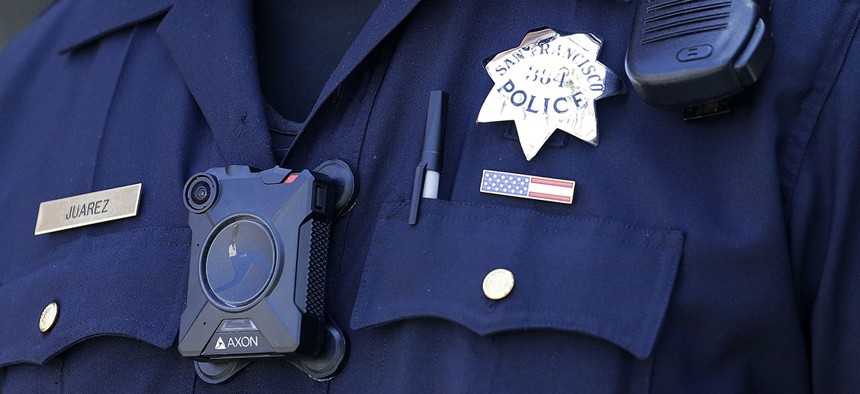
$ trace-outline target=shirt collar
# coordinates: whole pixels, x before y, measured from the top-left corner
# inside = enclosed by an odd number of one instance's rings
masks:
[[[96,41],[109,34],[152,18],[162,15],[169,10],[174,0],[149,0],[145,1],[123,0],[115,0],[106,2],[95,0],[81,0],[79,4],[74,7],[69,7],[70,14],[65,17],[70,23],[70,30],[64,33],[61,41],[59,53],[63,54],[73,51]]]
[[[74,8],[79,15],[69,15],[74,22],[72,31],[61,47],[61,54],[79,49],[112,33],[149,19],[164,16],[157,31],[212,130],[220,151],[228,164],[242,164],[265,169],[274,165],[259,82],[253,31],[252,1],[233,1],[221,3],[217,6],[203,0],[152,0],[148,1],[118,0],[104,4],[95,0],[82,0],[87,3]],[[331,75],[311,113],[311,117],[344,80],[411,12],[421,0],[383,0]]]

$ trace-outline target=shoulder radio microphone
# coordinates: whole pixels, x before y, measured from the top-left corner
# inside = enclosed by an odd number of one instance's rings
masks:
[[[774,45],[758,4],[752,0],[652,0],[639,2],[626,60],[626,72],[635,90],[647,104],[662,108],[685,108],[685,119],[700,118],[728,111],[730,98],[756,82],[760,77],[772,54]]]

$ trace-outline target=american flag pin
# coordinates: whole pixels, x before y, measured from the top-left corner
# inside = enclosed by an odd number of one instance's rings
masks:
[[[483,170],[480,189],[481,193],[493,194],[512,197],[568,204],[572,204],[575,185],[575,181],[512,173],[490,170]]]

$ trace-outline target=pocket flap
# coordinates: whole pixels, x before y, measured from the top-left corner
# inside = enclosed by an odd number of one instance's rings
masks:
[[[418,225],[408,226],[408,204],[386,204],[376,225],[351,323],[354,330],[410,318],[427,317],[445,319],[462,325],[481,335],[513,330],[546,329],[584,333],[602,338],[623,348],[639,358],[649,357],[657,337],[672,291],[683,245],[683,232],[675,230],[650,229],[591,217],[554,216],[523,209],[423,199]],[[484,296],[481,286],[485,275],[496,268],[506,268],[513,273],[515,282],[512,292],[503,299],[493,302]]]
[[[0,286],[0,297],[6,304],[0,311],[0,367],[20,363],[43,364],[47,360],[73,345],[89,338],[101,336],[123,336],[140,340],[161,348],[167,348],[175,342],[180,314],[184,306],[185,285],[187,281],[190,230],[183,228],[143,228],[76,240],[54,249],[35,263],[42,268],[17,277]],[[39,315],[49,302],[56,302],[59,310],[55,325],[45,333],[39,332]]]

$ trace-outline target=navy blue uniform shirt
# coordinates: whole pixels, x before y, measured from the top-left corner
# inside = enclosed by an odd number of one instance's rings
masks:
[[[175,344],[188,274],[190,233],[181,188],[192,173],[233,163],[263,168],[274,166],[256,63],[250,2],[59,0],[0,57],[0,392],[153,392],[157,391],[398,392],[860,392],[860,147],[858,1],[773,2],[769,17],[777,49],[761,81],[737,100],[733,114],[686,124],[678,111],[649,108],[633,93],[597,101],[601,145],[595,147],[558,132],[530,163],[524,159],[511,122],[474,123],[492,83],[480,61],[517,45],[528,30],[546,25],[563,31],[595,33],[605,41],[598,59],[621,76],[635,5],[599,0],[545,2],[384,0],[333,72],[284,163],[289,168],[311,168],[328,159],[341,158],[355,170],[361,186],[356,206],[334,226],[328,276],[327,308],[349,338],[350,351],[342,372],[328,383],[315,382],[281,359],[255,362],[221,386],[199,381],[190,360],[179,357]],[[39,236],[33,234],[39,202],[140,182],[144,187],[137,217]],[[407,226],[412,179],[420,152],[428,93],[442,88],[451,94],[440,199],[424,201],[418,225]],[[577,180],[575,204],[565,205],[479,194],[481,170],[488,169]],[[509,269],[517,280],[513,292],[501,301],[489,301],[480,290],[485,273],[500,267]],[[54,300],[61,310],[52,331],[41,333],[37,324],[43,308]],[[336,102],[330,99],[339,86],[344,87]]]

